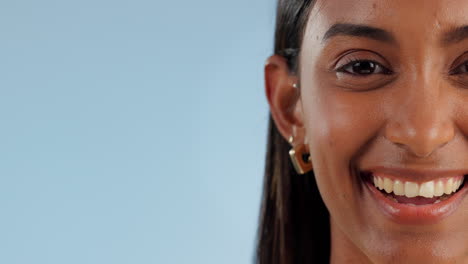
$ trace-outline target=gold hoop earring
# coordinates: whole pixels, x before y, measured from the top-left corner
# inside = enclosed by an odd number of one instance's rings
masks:
[[[304,174],[312,170],[313,168],[311,160],[310,154],[307,148],[308,148],[306,144],[299,144],[295,146],[293,146],[289,152],[290,157],[293,165],[295,169],[298,174]],[[291,136],[288,140],[290,144],[292,144],[294,140],[293,136]]]

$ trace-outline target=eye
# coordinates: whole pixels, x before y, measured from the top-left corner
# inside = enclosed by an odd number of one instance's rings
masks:
[[[460,74],[464,74],[468,73],[468,61],[466,61],[460,65],[456,68],[451,71],[450,70],[450,74],[455,74],[453,75]]]
[[[380,64],[374,61],[370,60],[354,60],[340,67],[335,71],[340,72],[341,72],[353,75],[359,75],[364,76],[374,74],[390,74],[391,72],[386,68]]]

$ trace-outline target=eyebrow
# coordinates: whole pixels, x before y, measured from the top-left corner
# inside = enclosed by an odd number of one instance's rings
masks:
[[[333,37],[341,35],[347,36],[364,37],[391,44],[397,44],[396,39],[393,34],[383,29],[365,25],[355,24],[341,23],[337,23],[330,27],[324,35],[322,39],[323,42]]]
[[[358,24],[338,23],[331,26],[324,35],[321,41],[325,41],[333,37],[341,35],[359,37],[363,37],[391,44],[397,44],[395,36],[390,32],[383,29],[366,25]],[[455,28],[443,34],[441,40],[441,45],[446,46],[458,43],[464,40],[468,39],[468,25],[464,25]]]
[[[458,43],[468,38],[468,25],[464,25],[464,26],[457,27],[443,34],[442,40],[441,43],[443,45],[449,45]]]

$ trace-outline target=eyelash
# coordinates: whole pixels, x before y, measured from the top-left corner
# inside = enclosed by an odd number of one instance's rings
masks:
[[[448,73],[453,74],[455,74],[453,75],[460,74],[467,74],[468,72],[468,61],[466,61],[460,64],[455,68]],[[458,72],[457,74],[458,69],[463,66],[467,67],[465,68],[465,72]]]
[[[382,74],[389,75],[393,73],[393,72],[385,67],[379,63],[373,60],[359,59],[350,59],[346,64],[336,69],[337,72],[341,72],[343,73],[352,75],[357,76],[366,76],[370,75],[375,74],[374,72],[367,74],[362,74],[349,72],[346,68],[354,66],[357,63],[361,63],[366,62],[375,64],[377,67],[381,68],[381,71],[383,71],[377,74]]]
[[[336,69],[337,72],[340,72],[356,76],[365,76],[375,74],[374,72],[369,74],[365,74],[353,73],[346,70],[346,68],[351,67],[357,63],[360,63],[367,62],[375,64],[377,67],[381,68],[382,72],[377,74],[391,75],[393,72],[374,60],[352,59],[344,65]],[[449,74],[453,75],[462,74],[468,74],[468,61],[465,61],[452,70],[449,71]],[[464,72],[460,72],[459,68],[464,66],[465,68]]]

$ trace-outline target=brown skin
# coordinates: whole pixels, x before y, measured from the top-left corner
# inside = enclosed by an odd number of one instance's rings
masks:
[[[351,171],[350,166],[361,168],[380,165],[411,168],[468,169],[468,74],[462,65],[468,60],[468,39],[449,45],[442,45],[440,39],[444,33],[457,26],[468,25],[468,0],[379,0],[375,1],[339,0],[319,0],[311,12],[302,45],[298,77],[290,73],[284,59],[275,55],[268,59],[265,68],[266,94],[275,123],[284,138],[294,135],[294,145],[306,142],[311,152],[311,156],[318,187],[331,216],[332,242],[331,263],[468,263],[468,199],[464,199],[459,209],[454,213],[436,224],[430,225],[404,225],[396,223],[384,215],[368,199],[364,199],[361,180]],[[396,43],[392,44],[364,37],[338,36],[322,41],[323,34],[335,23],[363,24],[383,29],[394,34]],[[338,67],[348,63],[349,59],[372,60],[393,72],[388,75],[378,73],[362,76],[357,76],[334,71]],[[295,82],[301,83],[299,90],[292,87]],[[450,73],[458,67],[462,72]]]

